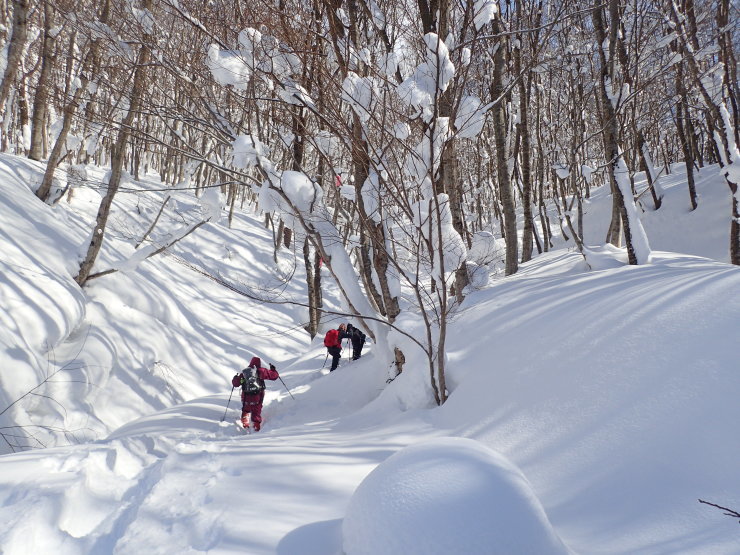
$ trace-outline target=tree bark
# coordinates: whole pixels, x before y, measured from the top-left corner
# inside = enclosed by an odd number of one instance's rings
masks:
[[[96,218],[96,223],[86,255],[80,266],[79,272],[74,279],[82,287],[86,284],[103,243],[108,219],[113,200],[120,185],[125,157],[126,148],[134,119],[138,113],[142,97],[146,75],[146,69],[151,56],[151,50],[149,44],[149,36],[145,34],[137,59],[130,98],[129,110],[121,123],[111,158],[111,171],[106,193],[101,202]],[[144,9],[151,9],[151,0],[145,0],[143,4]]]
[[[514,198],[508,166],[506,106],[503,98],[505,65],[504,52],[504,38],[501,38],[493,57],[492,80],[490,87],[491,100],[496,104],[492,107],[494,133],[496,152],[496,164],[499,193],[502,205],[504,234],[505,234],[506,250],[505,275],[512,275],[518,271],[518,241]],[[499,34],[504,31],[498,14],[493,23],[494,34]]]
[[[34,98],[31,126],[31,143],[28,157],[33,160],[41,160],[44,156],[46,136],[46,121],[49,91],[51,85],[50,78],[54,63],[54,38],[52,34],[53,20],[53,12],[52,3],[48,1],[44,3],[44,34],[41,53],[41,68]]]
[[[729,247],[731,264],[740,265],[740,193],[738,186],[728,169],[731,164],[740,162],[733,157],[737,156],[736,130],[733,125],[729,111],[723,102],[716,102],[703,84],[701,77],[701,71],[694,55],[694,49],[691,43],[693,34],[690,29],[688,35],[685,26],[684,19],[673,3],[671,7],[673,19],[675,23],[683,56],[692,79],[699,91],[707,109],[707,124],[713,131],[714,141],[718,151],[719,163],[731,192],[731,217]]]
[[[47,164],[42,182],[36,193],[37,197],[45,202],[50,201],[49,197],[53,180],[54,173],[60,161],[63,148],[65,148],[67,137],[72,125],[73,119],[78,108],[83,94],[85,93],[89,82],[87,75],[89,69],[89,65],[96,56],[95,51],[98,46],[94,43],[91,47],[90,51],[86,57],[80,77],[81,84],[75,91],[71,100],[66,106],[64,110],[62,127],[48,158]],[[59,200],[55,197],[54,201]]]
[[[6,110],[5,105],[7,100],[16,74],[20,63],[26,40],[28,28],[28,19],[27,21],[29,0],[13,0],[13,27],[9,46],[8,50],[7,63],[0,86],[0,116],[4,121]]]
[[[619,144],[620,135],[616,109],[613,103],[614,87],[617,83],[616,57],[618,46],[618,25],[619,17],[617,0],[608,0],[610,22],[608,27],[609,35],[607,40],[606,25],[604,19],[603,6],[600,0],[595,0],[592,15],[598,48],[598,52],[601,65],[599,88],[602,112],[605,155],[613,194],[613,226],[617,218],[622,223],[629,263],[633,265],[638,264],[638,258],[633,241],[633,225],[640,226],[639,222],[632,222],[628,216],[626,193],[619,183],[619,172],[625,167]],[[613,243],[617,231],[611,226],[611,238]],[[604,47],[608,44],[609,48],[608,53]],[[629,202],[633,202],[630,197]]]

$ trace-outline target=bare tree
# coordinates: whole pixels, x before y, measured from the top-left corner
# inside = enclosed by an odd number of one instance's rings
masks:
[[[6,104],[11,88],[19,67],[26,40],[28,29],[28,14],[29,0],[13,0],[13,21],[12,32],[8,50],[7,62],[0,86],[0,116],[6,118]]]

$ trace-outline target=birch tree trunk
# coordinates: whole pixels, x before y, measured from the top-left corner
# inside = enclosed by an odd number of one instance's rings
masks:
[[[28,28],[28,0],[13,0],[13,25],[7,58],[7,62],[2,81],[0,85],[0,119],[4,120],[6,110],[5,105],[7,100],[20,63],[26,40]]]
[[[677,30],[683,56],[692,79],[699,91],[707,109],[707,122],[710,129],[714,129],[714,139],[719,152],[719,162],[723,170],[723,174],[731,192],[731,203],[732,207],[729,244],[730,258],[731,264],[740,265],[740,190],[738,186],[738,176],[740,172],[736,169],[740,162],[740,154],[736,140],[737,129],[731,120],[731,116],[723,99],[715,100],[706,88],[701,78],[702,74],[694,54],[694,48],[692,44],[692,30],[686,28],[685,19],[673,2],[671,6],[673,19]],[[727,4],[718,12],[718,24],[725,24],[724,15],[729,9]],[[729,88],[726,93],[729,97],[733,96],[733,89]],[[725,46],[730,39],[729,35],[724,38]],[[728,0],[719,0],[725,4]],[[733,63],[728,60],[728,66]],[[726,73],[729,67],[725,67]]]
[[[54,173],[60,161],[63,149],[66,145],[67,136],[72,125],[73,119],[80,104],[82,96],[86,91],[89,82],[87,73],[89,69],[89,66],[96,57],[95,53],[97,46],[94,42],[83,63],[83,67],[79,77],[81,84],[75,91],[72,98],[65,108],[63,116],[63,122],[62,127],[48,158],[47,164],[42,182],[36,193],[37,197],[45,202],[49,201]],[[50,200],[56,201],[58,198]]]
[[[601,101],[605,155],[614,199],[614,216],[618,215],[622,223],[629,263],[633,265],[647,262],[649,257],[649,246],[637,213],[629,184],[628,171],[619,143],[620,135],[616,106],[622,93],[617,91],[618,84],[616,62],[619,17],[617,0],[609,0],[609,34],[607,39],[606,24],[604,20],[603,5],[600,1],[596,0],[592,13],[601,67],[599,85]],[[604,50],[606,44],[610,50]]]
[[[31,125],[31,143],[28,157],[33,160],[41,160],[44,155],[45,145],[47,108],[49,95],[49,90],[52,85],[50,78],[54,63],[54,37],[52,33],[53,21],[53,10],[51,2],[43,2],[44,8],[44,33],[41,54],[41,67],[34,97]]]
[[[503,96],[504,90],[505,54],[504,39],[502,35],[493,57],[492,80],[490,87],[491,99],[495,104],[492,109],[498,183],[499,193],[502,205],[503,217],[503,224],[506,245],[505,274],[512,275],[518,271],[518,242],[515,205],[508,165],[506,108]],[[494,34],[499,34],[504,31],[498,13],[493,23]]]
[[[140,107],[146,76],[146,71],[151,55],[149,43],[150,36],[145,33],[138,55],[135,68],[128,112],[120,125],[115,145],[112,150],[111,161],[111,172],[106,193],[101,202],[96,218],[96,222],[86,255],[80,266],[79,272],[74,279],[81,287],[86,284],[103,243],[108,219],[113,200],[120,185],[125,157],[126,148],[131,132],[131,127]],[[144,0],[143,9],[151,10],[151,0]],[[107,0],[106,5],[106,11],[110,4]]]

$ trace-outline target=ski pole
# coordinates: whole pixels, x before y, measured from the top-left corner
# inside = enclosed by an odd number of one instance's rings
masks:
[[[326,363],[328,359],[328,356],[329,354],[327,349],[327,353],[325,359],[325,360],[322,366],[322,370],[324,368]]]
[[[228,408],[230,401],[231,398],[233,394],[233,391],[235,388],[233,385],[232,388],[229,398],[228,402],[227,400],[227,405],[223,416],[221,420],[222,423],[225,420],[228,409]]]
[[[286,389],[286,390],[289,394],[294,401],[295,399],[290,391],[287,387],[287,386],[283,380],[279,375],[278,377],[283,384]]]

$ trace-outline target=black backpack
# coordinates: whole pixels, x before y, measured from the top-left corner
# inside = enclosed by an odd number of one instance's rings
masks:
[[[242,389],[244,394],[251,395],[256,395],[266,388],[264,381],[258,377],[258,370],[256,366],[251,366],[242,370]]]

